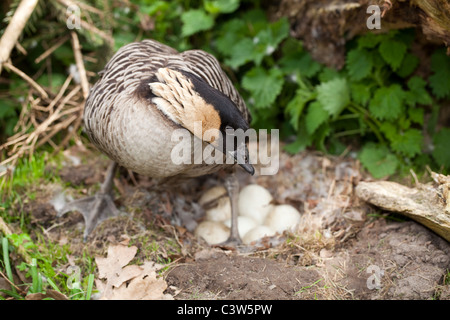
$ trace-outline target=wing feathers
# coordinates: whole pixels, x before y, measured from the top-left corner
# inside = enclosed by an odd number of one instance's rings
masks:
[[[191,50],[180,53],[170,47],[153,40],[145,40],[129,44],[121,48],[111,59],[104,68],[101,80],[97,82],[92,91],[95,94],[87,101],[86,106],[87,111],[98,103],[105,100],[107,95],[118,93],[123,90],[133,90],[138,91],[147,90],[149,83],[149,79],[153,78],[160,68],[168,68],[170,69],[189,72],[197,76],[214,88],[220,91],[232,100],[244,117],[250,122],[250,115],[244,101],[222,69],[219,63],[215,57],[208,53],[200,50]],[[139,96],[145,96],[140,91]],[[177,90],[177,85],[173,87]]]

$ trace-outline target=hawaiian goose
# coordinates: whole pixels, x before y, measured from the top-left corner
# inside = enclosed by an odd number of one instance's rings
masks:
[[[126,45],[119,50],[106,65],[99,80],[92,88],[85,105],[84,122],[86,132],[95,146],[113,160],[100,191],[95,196],[74,201],[68,204],[60,211],[59,216],[75,209],[83,214],[86,224],[84,238],[106,217],[118,215],[118,211],[111,199],[112,181],[117,164],[135,172],[160,180],[199,176],[215,172],[221,169],[231,169],[225,180],[225,185],[232,204],[232,218],[231,233],[227,244],[239,244],[240,240],[237,230],[237,197],[239,186],[234,174],[235,164],[207,164],[204,160],[200,162],[176,164],[171,158],[171,153],[176,144],[171,137],[175,129],[185,128],[194,140],[199,138],[201,148],[211,146],[222,151],[227,144],[225,140],[230,128],[246,130],[249,128],[250,115],[245,103],[214,57],[202,50],[191,50],[180,53],[172,48],[152,40],[146,40]],[[229,156],[246,160],[238,164],[252,175],[255,170],[248,160],[248,152],[245,142],[239,146],[233,143]],[[217,129],[223,136],[223,148],[212,138],[202,135],[209,129]],[[200,133],[194,127],[194,123],[201,121]]]

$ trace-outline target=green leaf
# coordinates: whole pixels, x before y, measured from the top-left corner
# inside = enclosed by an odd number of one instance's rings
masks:
[[[436,97],[441,98],[450,97],[450,58],[446,55],[444,50],[438,50],[432,55],[431,60],[431,68],[434,74],[429,77],[429,81],[433,93]]]
[[[373,177],[378,179],[394,174],[399,164],[397,157],[391,153],[387,147],[383,145],[378,145],[371,143],[367,143],[363,148],[359,155],[360,160],[362,165],[371,173]]]
[[[363,36],[359,37],[357,41],[358,43],[358,47],[361,48],[367,48],[371,49],[376,47],[382,40],[386,38],[386,35],[381,34],[367,33]]]
[[[273,68],[268,71],[261,67],[255,67],[247,72],[244,76],[242,80],[242,85],[244,89],[248,90],[251,94],[254,100],[254,104],[256,108],[265,108],[271,105],[275,100],[281,91],[284,81],[283,74],[279,69]]]
[[[379,47],[379,51],[384,60],[389,64],[394,71],[395,71],[400,67],[404,57],[407,50],[407,46],[403,42],[397,41],[393,39],[387,39],[381,43]]]
[[[375,92],[373,98],[369,104],[369,109],[372,114],[377,118],[381,120],[393,120],[398,118],[401,113],[403,108],[402,108],[405,97],[405,93],[402,89],[399,84],[394,84],[390,86],[378,88]]]
[[[231,56],[237,49],[236,44],[244,38],[246,37],[247,27],[244,21],[240,19],[231,19],[225,23],[222,27],[220,31],[220,35],[216,39],[215,44],[219,52],[227,56]]]
[[[398,135],[393,142],[392,140],[391,146],[394,151],[398,152],[404,156],[412,158],[416,155],[421,153],[423,142],[423,136],[420,130],[416,129],[409,129]]]
[[[232,47],[233,49],[232,53],[229,59],[225,59],[225,64],[235,69],[254,59],[254,46],[253,41],[249,38],[244,38],[239,41],[236,45]]]
[[[417,67],[419,63],[419,58],[411,53],[407,53],[404,58],[400,67],[397,71],[397,73],[399,76],[404,78],[410,75]]]
[[[367,85],[362,83],[350,83],[351,96],[353,100],[354,101],[359,104],[363,105],[363,106],[367,104],[371,97],[371,93],[370,86]]]
[[[350,101],[349,89],[346,78],[335,78],[335,79],[322,83],[316,87],[318,95],[317,96],[318,101],[322,104],[323,108],[332,116],[334,117],[340,114],[341,112]]]
[[[314,144],[316,148],[325,153],[329,153],[328,152],[325,145],[325,141],[331,132],[331,127],[330,129],[329,123],[325,122],[323,124],[319,126],[319,127],[314,134],[313,139]]]
[[[317,128],[329,118],[329,114],[328,113],[323,107],[319,101],[314,101],[308,106],[308,110],[306,116],[305,122],[306,126],[306,131],[311,135],[315,132]]]
[[[410,90],[406,94],[406,102],[411,106],[415,106],[416,103],[426,105],[432,105],[432,98],[428,93],[426,89],[426,81],[421,78],[417,76],[413,76],[408,80],[407,85]]]
[[[424,124],[424,109],[422,108],[409,108],[408,111],[408,115],[412,122],[422,125]]]
[[[204,7],[206,11],[212,14],[227,13],[231,13],[235,11],[239,6],[240,4],[240,0],[204,0]]]
[[[254,36],[260,31],[266,28],[267,28],[268,23],[267,19],[266,14],[263,10],[259,9],[255,9],[247,11],[243,14],[242,19],[249,26],[250,32],[251,30],[250,36]]]
[[[269,27],[271,31],[272,39],[272,43],[270,44],[276,47],[277,47],[280,42],[286,38],[289,34],[290,26],[287,18],[285,17],[282,18],[275,22],[270,24]]]
[[[214,24],[214,18],[206,13],[203,9],[192,9],[182,13],[181,18],[183,23],[182,28],[182,36],[186,37],[194,34],[200,31],[209,30]]]
[[[439,166],[444,166],[448,170],[450,167],[450,149],[449,145],[450,145],[449,139],[450,135],[450,128],[442,128],[439,132],[434,135],[433,140],[434,148],[432,152],[433,157]]]
[[[276,22],[269,25],[264,29],[259,31],[253,39],[254,47],[254,59],[256,64],[259,65],[264,57],[272,54],[277,48],[280,42],[288,36],[289,30],[289,24],[286,18],[282,18]]]
[[[349,75],[351,80],[357,81],[361,80],[370,75],[373,66],[373,62],[370,55],[366,50],[360,49],[354,49],[347,53],[347,59],[346,64]]]
[[[339,77],[339,73],[337,70],[330,68],[326,67],[319,73],[318,77],[321,83],[322,82],[326,82],[334,79]]]
[[[291,154],[296,154],[302,151],[312,144],[312,138],[309,136],[302,135],[299,133],[296,140],[293,142],[289,144],[285,145],[283,149],[287,152]]]
[[[289,116],[290,120],[289,121],[294,129],[298,132],[298,127],[301,114],[306,104],[310,101],[316,97],[316,93],[309,90],[302,88],[298,88],[293,99],[287,104],[286,108],[286,112]]]
[[[404,156],[411,158],[421,153],[423,142],[423,136],[420,130],[416,129],[406,129],[402,131],[400,127],[409,127],[409,122],[407,119],[408,124],[402,125],[397,123],[395,124],[388,122],[383,122],[379,129],[383,132],[386,137],[390,142],[392,150],[401,154]]]
[[[297,137],[295,141],[289,144],[285,145],[283,149],[287,152],[291,154],[295,154],[302,151],[307,147],[311,145],[313,141],[313,137],[309,135],[306,131],[305,118],[302,118],[297,135]]]
[[[321,66],[319,63],[312,59],[311,55],[307,52],[294,52],[296,53],[285,54],[279,61],[280,66],[283,71],[288,74],[294,73],[295,71],[299,71],[300,75],[309,78],[313,77],[321,70]]]
[[[448,75],[444,72],[436,72],[436,73],[430,76],[429,79],[430,84],[434,95],[439,98],[444,98],[450,96],[450,72]]]
[[[283,57],[288,55],[302,53],[300,52],[304,52],[302,42],[292,37],[288,37],[284,42],[281,50],[282,52]]]
[[[382,123],[380,127],[380,130],[386,137],[390,142],[395,141],[398,135],[398,129],[393,123],[385,121],[385,122]]]

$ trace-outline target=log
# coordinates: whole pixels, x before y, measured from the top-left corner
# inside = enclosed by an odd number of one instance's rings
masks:
[[[446,180],[441,180],[438,186],[421,185],[417,188],[410,188],[394,182],[388,181],[360,182],[355,189],[356,195],[361,199],[384,210],[399,213],[408,217],[427,227],[445,239],[450,242],[450,177]]]

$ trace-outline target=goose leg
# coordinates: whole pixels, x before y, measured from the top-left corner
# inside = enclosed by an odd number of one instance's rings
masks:
[[[241,245],[242,241],[239,235],[238,228],[238,204],[239,186],[239,182],[237,178],[234,169],[233,172],[225,178],[225,187],[230,198],[231,206],[231,229],[229,238],[221,245],[228,245],[232,246]]]
[[[84,242],[88,236],[100,222],[110,217],[119,216],[119,211],[116,207],[112,199],[111,193],[113,184],[113,180],[117,165],[115,162],[111,162],[107,170],[105,180],[101,186],[101,189],[93,196],[75,200],[67,204],[58,212],[57,216],[60,217],[66,213],[72,211],[78,211],[82,214],[85,221]]]

